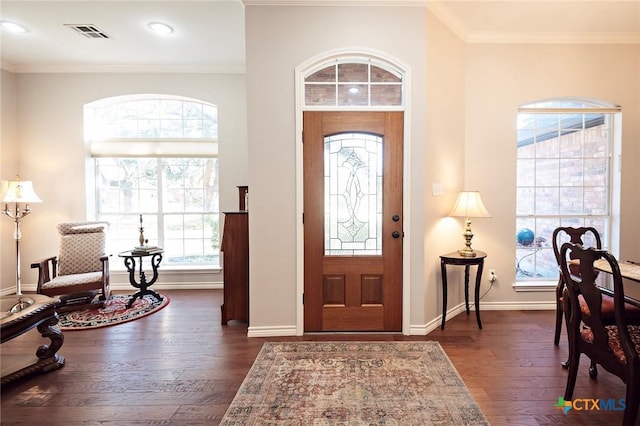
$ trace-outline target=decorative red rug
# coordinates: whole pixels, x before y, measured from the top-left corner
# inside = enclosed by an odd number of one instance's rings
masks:
[[[221,425],[396,425],[489,426],[488,422],[439,343],[432,341],[410,342],[313,342],[265,343],[222,420]]]
[[[110,297],[103,308],[99,308],[83,309],[69,312],[59,313],[59,321],[57,325],[62,331],[69,331],[93,329],[115,325],[135,320],[159,311],[169,304],[169,299],[166,295],[161,295],[162,299],[161,301],[150,295],[146,295],[141,299],[137,299],[128,310],[125,305],[129,302],[131,295],[125,294],[117,294]]]

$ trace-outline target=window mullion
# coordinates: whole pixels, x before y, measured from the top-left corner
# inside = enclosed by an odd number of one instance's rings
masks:
[[[157,185],[158,198],[157,215],[157,224],[158,246],[165,247],[164,236],[164,196],[165,198],[164,189],[164,173],[163,160],[159,158],[157,161],[157,174],[158,178]]]

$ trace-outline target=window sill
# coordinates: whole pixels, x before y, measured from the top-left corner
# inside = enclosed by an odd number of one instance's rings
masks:
[[[213,273],[215,274],[223,272],[221,266],[206,266],[200,265],[196,266],[182,265],[165,265],[161,264],[158,269],[160,271],[169,273],[172,272],[177,272],[184,273],[188,275],[193,274],[209,274]],[[110,265],[110,271],[113,273],[129,273],[123,265]]]
[[[516,281],[513,286],[514,290],[517,292],[546,292],[555,291],[557,285],[557,281]]]

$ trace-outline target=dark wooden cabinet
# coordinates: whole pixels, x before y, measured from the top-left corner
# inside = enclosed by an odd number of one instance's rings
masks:
[[[248,211],[248,186],[238,186],[239,198],[239,211]]]
[[[249,323],[249,246],[248,223],[248,211],[241,212],[224,212],[225,216],[221,249],[223,256],[224,301],[221,307],[222,315],[221,321],[224,326],[230,320],[236,320]]]

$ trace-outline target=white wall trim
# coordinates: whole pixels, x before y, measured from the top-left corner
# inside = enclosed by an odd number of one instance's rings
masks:
[[[495,302],[481,303],[481,320],[483,311],[509,311],[532,310],[556,310],[555,300],[550,302]],[[441,326],[442,315],[440,315],[429,322],[421,325],[411,325],[410,330],[410,335],[427,335]],[[465,306],[464,302],[447,311],[447,321],[457,316],[466,312]],[[473,323],[476,324],[475,313],[472,313],[473,319]],[[472,304],[469,309],[473,312],[476,310]],[[445,324],[445,332],[446,330],[446,322]]]
[[[249,326],[247,334],[248,337],[274,337],[293,336],[297,336],[297,326],[293,325],[288,326],[273,326],[253,327]]]
[[[561,32],[553,33],[531,32],[501,32],[479,31],[474,33],[468,34],[464,41],[468,43],[484,43],[488,44],[492,43],[507,44],[640,44],[640,32],[620,33],[607,33],[603,32],[593,33],[565,33]]]
[[[202,290],[223,289],[223,282],[169,282],[161,283],[157,282],[148,288],[158,291],[163,290]],[[138,290],[128,283],[111,283],[109,288],[113,291],[136,291]],[[37,288],[37,284],[22,285],[23,292],[30,292],[35,293]],[[1,296],[15,294],[15,287],[10,287],[2,290]]]
[[[515,292],[555,292],[557,285],[557,280],[555,281],[529,281],[515,282],[512,286]]]
[[[519,301],[507,302],[493,302],[481,303],[481,312],[487,310],[501,310],[505,311],[516,310],[556,310],[556,303],[555,299],[548,301],[537,301],[529,302],[525,301],[523,302]]]
[[[40,73],[122,73],[177,74],[246,74],[246,68],[244,63],[225,65],[181,65],[171,64],[149,65],[110,65],[102,64],[98,65],[80,64],[75,65],[61,64],[13,64],[5,62],[0,62],[0,68],[17,74]]]
[[[302,218],[304,208],[303,173],[303,152],[302,139],[304,100],[304,74],[323,63],[340,58],[360,58],[364,57],[383,61],[397,68],[403,76],[404,88],[403,92],[404,100],[404,136],[403,159],[403,299],[402,334],[410,334],[410,247],[411,236],[410,195],[411,186],[410,181],[411,148],[410,91],[411,72],[407,65],[385,53],[366,48],[356,47],[326,51],[308,59],[296,67],[295,72],[295,131],[296,145],[295,149],[296,161],[296,272],[297,287],[296,292],[296,335],[304,335],[304,306],[302,302],[304,290],[304,229]],[[333,111],[335,108],[327,108],[326,111]]]
[[[481,305],[481,311],[487,311],[500,310],[504,311],[535,310],[556,310],[555,302],[492,302]],[[248,332],[248,337],[268,337],[291,336],[298,335],[296,326],[289,326],[259,327],[249,327]],[[402,333],[407,335],[424,336],[439,328],[441,324],[442,316],[438,316],[426,324],[416,325],[411,325],[408,327],[408,333]],[[448,320],[466,312],[465,306],[464,302],[446,311]],[[472,305],[471,310],[471,314],[474,325],[476,324],[474,309]],[[361,333],[364,335],[371,333]],[[341,333],[332,333],[336,335]]]

